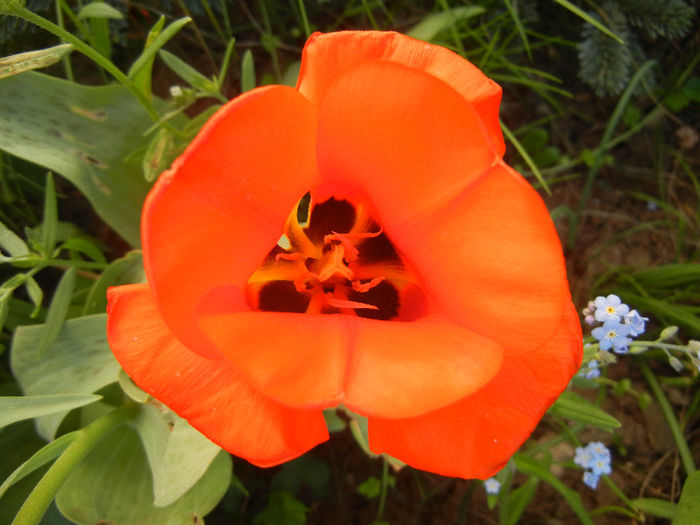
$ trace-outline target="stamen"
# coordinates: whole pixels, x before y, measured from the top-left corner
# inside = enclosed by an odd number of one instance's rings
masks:
[[[307,257],[304,253],[294,252],[292,253],[279,253],[275,255],[275,259],[277,262],[281,260],[295,261],[307,259],[305,258]]]
[[[358,280],[352,281],[351,285],[353,289],[357,292],[364,293],[376,286],[380,283],[386,279],[382,276],[377,276],[372,279],[366,283],[362,283]]]
[[[378,310],[378,307],[370,304],[335,298],[332,293],[326,293],[325,296],[326,301],[329,305],[337,308],[354,309],[365,309]]]
[[[333,241],[337,241],[341,243],[345,250],[345,257],[350,263],[358,259],[359,252],[352,243],[352,240],[378,237],[384,231],[380,228],[378,232],[351,233],[341,234],[334,231],[330,234],[324,235],[324,244],[329,244]]]

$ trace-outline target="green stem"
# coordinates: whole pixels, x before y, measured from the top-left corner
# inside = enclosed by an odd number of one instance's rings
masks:
[[[116,427],[135,415],[137,404],[129,403],[122,406],[95,421],[78,431],[78,435],[47,471],[34,488],[16,515],[12,525],[38,525],[59,490],[74,468],[81,462],[100,440]]]
[[[685,470],[688,476],[689,476],[697,470],[691,453],[681,430],[677,419],[655,376],[644,361],[640,359],[640,364],[641,370],[657,400],[666,420],[675,441]]]
[[[113,76],[116,80],[127,88],[139,101],[154,122],[158,122],[160,117],[152,104],[145,94],[141,92],[134,82],[130,79],[109,60],[87,44],[59,26],[23,7],[16,1],[3,2],[1,11],[13,16],[16,16],[34,24],[73,45],[75,49],[88,57]],[[172,127],[168,123],[165,127]]]
[[[388,462],[385,457],[382,456],[382,466],[381,489],[380,496],[379,505],[375,521],[379,521],[383,514],[385,506],[387,492],[388,482]]]
[[[311,31],[308,19],[303,0],[297,0],[302,19],[302,23],[304,28],[305,34],[307,38],[311,35]]]

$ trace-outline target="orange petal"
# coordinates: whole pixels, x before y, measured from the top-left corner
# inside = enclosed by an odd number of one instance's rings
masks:
[[[203,337],[194,320],[194,314],[203,296],[216,286],[234,285],[243,289],[246,281],[278,240],[289,212],[304,193],[317,182],[315,159],[316,114],[312,105],[294,89],[280,85],[253,90],[229,102],[210,120],[172,168],[161,176],[146,201],[142,225],[145,267],[159,311],[176,337],[193,350],[208,357],[216,357],[216,351]]]
[[[302,63],[297,87],[307,98],[320,104],[333,82],[348,70],[366,61],[375,60],[391,61],[424,71],[448,84],[474,105],[488,132],[490,142],[500,158],[504,154],[505,148],[498,118],[498,111],[501,98],[501,88],[471,63],[444,47],[433,45],[395,32],[359,31],[345,31],[325,34],[315,33],[307,41],[302,56]]]
[[[347,327],[348,315],[320,315],[278,312],[223,312],[202,314],[200,324],[203,330],[218,348],[222,355],[238,369],[257,390],[280,402],[291,406],[324,407],[337,404],[342,399],[342,389],[350,340]]]
[[[438,309],[458,323],[503,345],[508,353],[528,350],[550,339],[557,327],[553,321],[560,318],[570,296],[560,241],[546,208],[540,197],[524,179],[505,165],[499,165],[475,182],[456,199],[437,213],[424,217],[404,228],[385,228],[388,235],[413,266],[428,294]]]
[[[387,230],[392,226],[400,227],[409,220],[442,207],[497,161],[497,156],[488,144],[483,126],[473,106],[448,85],[429,74],[394,62],[373,61],[365,62],[350,70],[332,84],[319,109],[318,154],[319,171],[325,180],[364,192],[376,209],[381,226]]]
[[[486,479],[500,470],[530,434],[546,411],[565,387],[580,365],[582,354],[582,342],[579,320],[573,305],[569,304],[563,317],[559,322],[553,321],[558,328],[554,337],[538,348],[528,353],[506,358],[500,371],[483,389],[454,404],[419,417],[406,419],[387,419],[369,418],[369,442],[371,450],[377,453],[385,452],[415,467],[448,476]]]
[[[356,318],[354,343],[346,380],[344,403],[353,410],[364,415],[398,418],[411,417],[445,406],[483,387],[499,371],[503,352],[499,345],[440,316],[431,315],[412,322],[390,322]]]
[[[187,349],[170,332],[159,315],[147,284],[112,287],[108,293],[109,302],[107,332],[109,344],[122,367],[138,386],[165,404],[214,442],[229,451],[259,466],[270,466],[290,460],[326,440],[328,436],[322,412],[318,410],[303,410],[284,407],[261,395],[242,379],[241,374],[226,360],[205,358]]]

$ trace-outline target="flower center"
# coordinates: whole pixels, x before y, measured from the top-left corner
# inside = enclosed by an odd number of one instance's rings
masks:
[[[415,275],[371,215],[368,204],[333,198],[318,203],[312,202],[308,193],[289,215],[281,239],[250,278],[246,286],[246,297],[250,306],[261,311],[279,311],[315,314],[345,314],[381,320],[411,321],[421,316],[426,312],[425,296]]]

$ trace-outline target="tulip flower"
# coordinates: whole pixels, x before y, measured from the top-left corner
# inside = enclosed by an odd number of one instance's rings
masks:
[[[116,287],[109,290],[108,339],[115,356],[136,384],[179,414],[215,443],[258,466],[272,466],[296,457],[328,438],[322,410],[339,405],[368,418],[370,448],[425,470],[451,476],[487,479],[500,469],[523,442],[578,369],[582,355],[581,327],[570,297],[560,242],[543,201],[526,181],[503,162],[504,144],[498,121],[501,88],[470,63],[448,50],[392,32],[342,32],[312,35],[304,48],[297,88],[266,85],[231,100],[212,117],[179,159],[158,180],[144,203],[142,237],[147,283]]]

